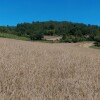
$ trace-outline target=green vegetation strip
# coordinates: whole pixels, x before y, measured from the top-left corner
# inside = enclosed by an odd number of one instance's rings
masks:
[[[0,37],[4,38],[8,38],[20,40],[27,40],[25,41],[31,40],[29,38],[25,37],[18,36],[13,34],[5,33],[0,33]]]
[[[99,49],[100,49],[100,46],[90,46],[90,48]]]

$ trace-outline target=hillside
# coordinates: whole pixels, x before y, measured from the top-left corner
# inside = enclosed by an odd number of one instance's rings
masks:
[[[62,37],[61,43],[62,42],[72,42],[89,41],[99,41],[100,43],[100,26],[87,24],[81,23],[77,23],[65,21],[47,21],[41,22],[37,21],[39,22],[24,23],[20,23],[15,26],[0,26],[0,36],[3,37],[7,37],[18,38],[18,40],[21,36],[21,38],[24,37],[24,39],[29,40],[29,39],[32,40],[42,40],[45,35],[47,36],[51,36],[51,37],[55,36],[59,36]],[[3,34],[3,33],[8,33],[4,35]]]

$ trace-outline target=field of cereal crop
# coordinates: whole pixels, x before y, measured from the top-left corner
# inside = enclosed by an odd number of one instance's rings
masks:
[[[100,98],[100,50],[93,49],[91,48],[87,48],[78,46],[78,43],[48,43],[33,42],[17,40],[0,38],[0,100],[99,100]]]

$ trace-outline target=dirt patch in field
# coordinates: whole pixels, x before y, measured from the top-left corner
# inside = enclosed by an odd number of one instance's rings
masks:
[[[56,41],[61,39],[63,37],[59,36],[44,36],[44,40],[49,40]]]
[[[79,43],[79,46],[82,47],[89,48],[89,47],[94,45],[94,42],[82,42],[84,43]]]

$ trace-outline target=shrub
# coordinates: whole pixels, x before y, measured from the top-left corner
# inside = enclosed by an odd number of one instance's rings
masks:
[[[96,46],[100,46],[100,35],[97,35],[95,38],[95,44]]]
[[[29,36],[31,40],[42,40],[43,36],[43,34],[39,32],[34,32],[33,34],[29,34],[31,35]]]

